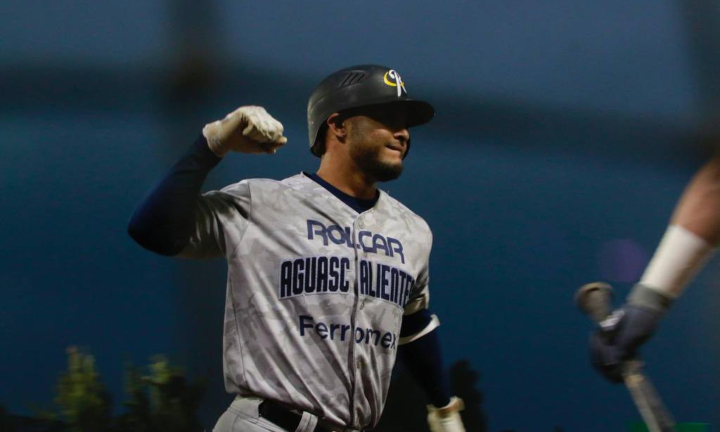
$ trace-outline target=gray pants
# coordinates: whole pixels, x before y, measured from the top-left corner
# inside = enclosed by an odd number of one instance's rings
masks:
[[[290,431],[284,429],[276,425],[259,415],[258,408],[263,399],[255,397],[245,397],[237,396],[228,409],[219,419],[213,431],[214,432],[312,432],[316,426],[319,418],[309,413],[303,413],[301,421],[296,430]],[[348,428],[348,432],[352,431]]]

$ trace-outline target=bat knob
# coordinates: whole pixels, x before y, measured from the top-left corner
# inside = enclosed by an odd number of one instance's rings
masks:
[[[582,312],[591,317],[594,321],[598,323],[607,317],[611,312],[612,306],[611,302],[612,298],[612,288],[609,284],[601,282],[594,282],[581,286],[575,294],[574,299],[576,305]]]

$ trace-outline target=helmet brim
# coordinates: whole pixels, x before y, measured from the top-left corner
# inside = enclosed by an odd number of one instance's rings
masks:
[[[406,126],[409,128],[425,124],[432,120],[436,112],[430,103],[423,101],[411,99],[405,99],[399,100],[393,97],[394,98],[388,98],[386,101],[380,100],[368,105],[361,105],[357,107],[353,107],[340,111],[340,113],[360,108],[362,109],[376,107],[396,106],[400,109],[406,110],[407,117],[406,120]]]

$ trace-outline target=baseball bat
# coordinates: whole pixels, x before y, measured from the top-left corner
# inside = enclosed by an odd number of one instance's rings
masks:
[[[643,362],[634,359],[624,362],[623,367],[623,375],[624,383],[650,432],[676,432],[674,420],[660,398],[657,392],[643,370]],[[575,302],[578,307],[595,322],[599,324],[612,313],[612,288],[607,284],[599,282],[594,282],[581,287],[575,294]]]

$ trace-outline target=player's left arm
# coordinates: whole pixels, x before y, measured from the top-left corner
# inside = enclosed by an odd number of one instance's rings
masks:
[[[465,432],[464,426],[459,412],[464,408],[462,400],[452,396],[447,384],[442,361],[442,352],[438,328],[439,324],[438,318],[428,309],[424,309],[404,317],[400,335],[398,356],[410,374],[421,387],[431,403],[428,407],[428,421],[432,432]]]
[[[459,412],[464,408],[462,400],[456,397],[452,397],[447,384],[442,361],[442,352],[438,329],[440,322],[437,316],[429,310],[429,259],[430,245],[428,245],[428,254],[425,265],[417,278],[415,287],[405,308],[400,334],[398,353],[400,360],[414,379],[423,389],[431,404],[427,406],[428,410],[428,423],[432,432],[466,432]]]

